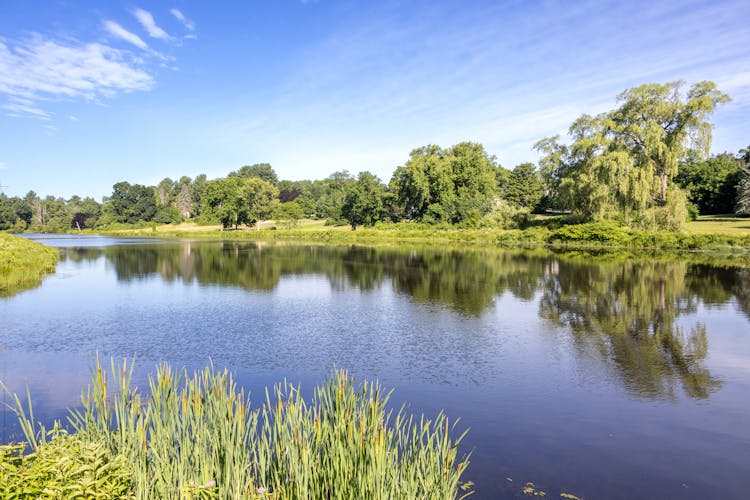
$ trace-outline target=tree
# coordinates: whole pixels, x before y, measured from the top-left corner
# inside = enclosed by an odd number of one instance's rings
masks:
[[[240,224],[249,223],[249,218],[248,209],[243,188],[245,184],[246,180],[239,177],[227,177],[206,182],[203,194],[203,212],[209,217],[214,218],[219,221],[224,229],[234,226],[236,230]]]
[[[532,148],[537,151],[542,155],[538,162],[540,176],[543,189],[544,205],[549,208],[565,208],[560,198],[560,188],[561,178],[565,175],[566,169],[566,159],[569,153],[567,147],[559,142],[560,136],[556,135],[539,140]]]
[[[496,189],[496,168],[480,144],[464,142],[445,150],[433,144],[413,150],[405,166],[397,168],[390,182],[391,188],[395,196],[398,214],[409,219],[456,223],[478,218],[489,211]]]
[[[349,187],[347,191],[342,209],[342,214],[350,224],[355,231],[358,225],[368,226],[372,226],[378,221],[382,220],[386,213],[384,201],[386,190],[385,186],[378,177],[369,172],[361,172],[358,177],[356,182]]]
[[[738,185],[738,189],[737,196],[738,200],[736,208],[737,213],[744,215],[750,215],[750,147],[740,150],[739,155],[739,159],[742,163],[742,179]]]
[[[531,163],[523,163],[514,168],[508,177],[504,192],[504,199],[513,204],[531,210],[535,208],[541,200],[543,195],[543,187],[535,166]]]
[[[248,216],[248,223],[257,222],[257,230],[260,230],[261,221],[271,217],[279,203],[278,198],[279,192],[277,188],[272,184],[259,178],[249,178],[244,180],[244,184],[242,187],[242,195],[246,208]]]
[[[302,207],[295,201],[290,201],[285,203],[281,203],[276,209],[273,216],[277,221],[286,221],[288,226],[296,226],[300,220],[305,216]]]
[[[242,167],[238,170],[230,173],[229,177],[255,178],[259,178],[275,186],[278,182],[278,178],[276,173],[270,164],[266,163],[256,164]]]
[[[618,96],[619,108],[595,117],[584,115],[571,125],[570,134],[574,140],[561,163],[560,196],[581,219],[592,220],[616,216],[639,224],[673,228],[682,223],[680,219],[686,213],[684,193],[670,183],[678,168],[678,162],[692,149],[705,157],[709,148],[711,124],[707,121],[717,105],[728,101],[729,97],[717,90],[712,82],[700,82],[692,86],[684,96],[681,91],[682,81],[664,84],[648,84],[627,90]],[[560,152],[551,144],[550,153]]]
[[[738,192],[737,188],[742,176],[741,164],[733,155],[725,153],[705,160],[700,159],[693,155],[680,164],[678,173],[674,181],[688,193],[688,200],[695,204],[701,214],[725,214],[733,212],[738,200],[737,196]]]
[[[115,222],[128,223],[135,223],[141,221],[152,221],[157,212],[157,208],[154,191],[153,187],[148,187],[138,184],[131,185],[127,182],[118,182],[113,187],[113,192],[109,200],[114,216]]]
[[[627,90],[618,96],[621,106],[610,114],[605,123],[605,133],[610,136],[618,147],[628,152],[635,166],[646,169],[659,178],[659,204],[666,205],[669,180],[677,174],[679,161],[689,149],[694,149],[707,156],[710,148],[712,124],[707,120],[714,112],[717,104],[729,102],[729,96],[719,91],[713,82],[704,81],[694,84],[683,97],[681,90],[683,82],[679,81],[665,84],[647,84]]]
[[[193,189],[191,178],[184,176],[180,178],[177,184],[177,193],[175,203],[179,216],[183,219],[189,219],[195,215],[195,201],[193,197]]]

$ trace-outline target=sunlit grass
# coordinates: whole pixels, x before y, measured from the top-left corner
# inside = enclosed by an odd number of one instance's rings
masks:
[[[54,272],[60,254],[56,249],[48,247],[24,238],[9,235],[4,233],[0,233],[0,297],[9,296],[24,290],[38,286],[45,275]]]
[[[689,233],[696,234],[721,234],[741,236],[745,236],[750,235],[750,218],[746,217],[739,217],[730,213],[729,215],[721,215],[701,216],[695,221],[688,223],[686,228]]]
[[[357,384],[345,371],[334,371],[307,402],[301,395],[300,388],[286,383],[267,391],[259,406],[252,407],[248,396],[238,388],[230,373],[209,367],[192,375],[163,364],[151,379],[147,397],[131,385],[132,367],[125,362],[108,373],[97,363],[90,386],[82,398],[82,409],[72,411],[70,419],[76,442],[105,449],[107,459],[115,461],[129,472],[130,496],[141,499],[162,498],[272,498],[276,499],[425,498],[452,499],[468,492],[472,484],[460,481],[469,461],[458,455],[457,447],[464,434],[456,435],[455,422],[451,424],[443,413],[432,419],[408,415],[403,409],[395,413],[388,409],[389,394],[376,383]],[[34,426],[30,397],[25,404],[17,396],[13,406],[30,447],[36,454],[50,445],[43,428]],[[0,455],[5,462],[18,455],[10,451]],[[0,463],[0,481],[7,466]]]

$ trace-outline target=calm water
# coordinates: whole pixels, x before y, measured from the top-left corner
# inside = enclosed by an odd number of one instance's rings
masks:
[[[529,480],[555,498],[563,491],[587,498],[748,498],[750,487],[750,270],[730,265],[660,258],[635,260],[623,256],[480,250],[457,251],[422,248],[377,249],[356,247],[278,246],[248,243],[167,243],[109,239],[60,237],[41,240],[61,249],[58,271],[37,288],[0,301],[0,377],[15,391],[31,390],[39,416],[45,421],[65,414],[64,409],[76,404],[97,350],[102,357],[136,356],[141,382],[160,360],[194,369],[211,361],[230,368],[260,401],[262,388],[286,378],[311,389],[335,366],[347,369],[360,379],[376,377],[394,390],[393,404],[409,401],[412,412],[433,414],[442,409],[470,429],[463,448],[473,456],[465,478],[477,482],[477,498],[514,498]],[[13,414],[1,409],[0,436],[5,442],[18,434]]]

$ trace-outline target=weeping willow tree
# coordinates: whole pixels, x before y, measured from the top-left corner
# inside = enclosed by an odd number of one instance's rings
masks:
[[[710,148],[712,124],[708,121],[718,104],[728,102],[730,97],[718,90],[713,82],[698,82],[683,93],[683,81],[662,84],[647,84],[627,90],[617,97],[617,109],[595,116],[583,115],[571,125],[569,132],[573,140],[569,148],[560,147],[554,138],[540,141],[538,149],[543,153],[542,163],[557,162],[560,200],[579,218],[586,221],[615,218],[640,226],[676,229],[684,222],[686,213],[686,195],[671,182],[678,170],[678,161],[691,151],[705,158]],[[557,158],[562,150],[564,157]]]

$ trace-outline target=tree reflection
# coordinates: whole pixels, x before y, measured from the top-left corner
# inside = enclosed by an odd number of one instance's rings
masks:
[[[701,364],[709,352],[705,326],[699,323],[686,332],[675,323],[679,315],[695,311],[699,298],[688,290],[686,283],[688,264],[681,262],[628,262],[616,264],[590,264],[572,261],[561,261],[559,274],[545,283],[540,305],[540,316],[556,324],[568,326],[578,352],[595,354],[615,368],[627,389],[642,397],[655,398],[674,395],[675,384],[679,382],[687,395],[696,398],[705,398],[721,384]]]
[[[684,325],[700,304],[710,307],[734,302],[750,317],[750,270],[727,265],[720,266],[665,257],[640,259],[628,254],[557,253],[542,249],[533,251],[467,250],[424,248],[375,248],[356,246],[314,246],[235,242],[113,246],[104,248],[104,255],[120,280],[135,280],[158,276],[167,281],[179,281],[207,286],[231,286],[249,290],[273,290],[284,275],[324,275],[335,290],[354,288],[368,292],[389,283],[394,290],[416,302],[435,304],[465,315],[478,316],[494,306],[496,299],[506,293],[525,301],[539,301],[539,317],[568,333],[578,355],[598,359],[612,369],[626,389],[643,398],[672,398],[679,387],[692,398],[706,398],[721,385],[703,365],[708,353],[707,327],[700,323]],[[68,250],[65,257],[74,261],[97,257],[96,251]]]

